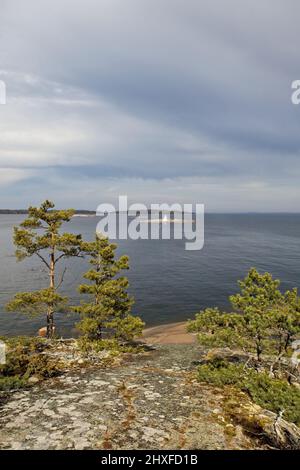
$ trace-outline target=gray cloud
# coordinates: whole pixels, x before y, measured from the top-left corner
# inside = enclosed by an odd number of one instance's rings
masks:
[[[139,0],[33,1],[1,0],[0,38],[1,78],[7,82],[8,104],[0,108],[0,196],[6,206],[19,206],[36,201],[36,195],[53,195],[60,205],[67,201],[93,208],[103,199],[115,198],[121,191],[146,202],[158,197],[170,200],[205,202],[210,210],[297,210],[300,192],[298,188],[300,136],[298,129],[300,109],[290,103],[291,82],[299,77],[297,48],[299,4],[296,0],[255,2],[234,0],[217,1]]]

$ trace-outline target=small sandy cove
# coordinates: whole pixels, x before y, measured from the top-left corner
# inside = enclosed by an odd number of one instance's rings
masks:
[[[179,323],[174,323],[147,328],[144,330],[143,337],[146,343],[153,344],[193,344],[196,340],[196,335],[194,334],[187,333],[186,328],[187,322],[177,322]]]

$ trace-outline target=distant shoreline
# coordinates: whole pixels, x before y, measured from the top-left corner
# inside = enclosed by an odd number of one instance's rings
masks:
[[[0,209],[0,215],[26,215],[28,214],[28,210],[18,209],[14,210],[6,209]],[[75,210],[75,215],[96,216],[96,211],[82,210]]]

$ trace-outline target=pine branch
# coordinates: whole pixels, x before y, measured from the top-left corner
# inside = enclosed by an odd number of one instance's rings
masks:
[[[46,261],[42,255],[40,255],[40,254],[37,250],[36,254],[47,267],[50,271],[50,266],[47,261]]]
[[[63,283],[65,274],[67,270],[67,269],[65,266],[63,273],[62,273],[60,281],[56,287],[55,290],[58,290],[61,286]]]

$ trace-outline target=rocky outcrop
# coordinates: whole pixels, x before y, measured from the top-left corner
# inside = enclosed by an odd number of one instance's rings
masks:
[[[250,401],[247,395],[227,386],[227,393],[224,402],[224,408],[225,414],[231,418],[233,422],[242,426],[246,434],[258,437],[266,443],[277,449],[296,450],[300,450],[300,428],[294,424],[288,422],[282,418],[282,413],[278,415],[270,411],[264,409]]]
[[[232,393],[236,396],[236,391],[219,389],[198,383],[195,377],[195,362],[200,358],[198,345],[157,345],[154,350],[136,355],[125,355],[123,362],[104,368],[99,364],[79,364],[78,369],[71,369],[62,376],[34,385],[31,389],[13,393],[8,400],[3,402],[0,411],[0,449],[221,449],[267,449],[270,445],[279,447],[276,442],[248,429],[248,421],[243,418],[245,411],[227,407]],[[278,426],[278,422],[271,417],[264,426]],[[241,418],[235,417],[239,411]],[[279,424],[283,429],[282,420]],[[286,436],[289,431],[285,428]]]

